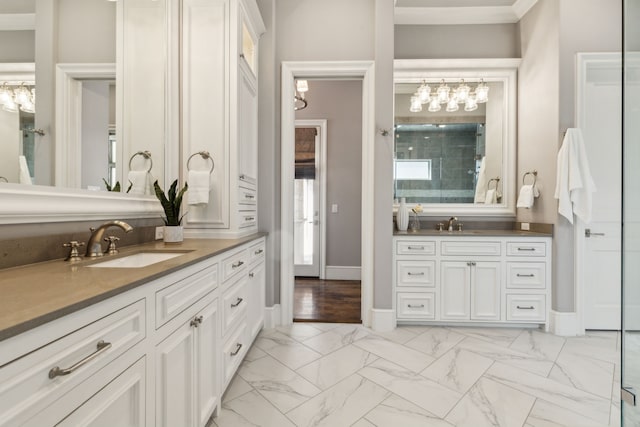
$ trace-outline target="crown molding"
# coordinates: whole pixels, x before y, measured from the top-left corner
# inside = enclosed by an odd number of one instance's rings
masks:
[[[395,25],[460,25],[483,24],[494,24],[517,23],[535,4],[538,0],[517,0],[512,6],[489,6],[457,7],[395,7]]]

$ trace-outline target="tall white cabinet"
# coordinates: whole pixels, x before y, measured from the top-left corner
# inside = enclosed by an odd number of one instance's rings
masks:
[[[183,179],[188,180],[187,160],[194,155],[189,165],[190,169],[209,170],[210,162],[196,153],[208,152],[216,165],[211,175],[209,204],[189,205],[185,221],[185,235],[197,237],[236,237],[254,233],[257,229],[258,79],[258,39],[265,29],[255,0],[183,0],[181,17],[181,77],[182,122],[181,131],[183,167]]]

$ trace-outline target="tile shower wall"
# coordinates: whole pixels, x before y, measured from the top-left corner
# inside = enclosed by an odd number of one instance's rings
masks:
[[[457,124],[438,127],[430,126],[420,129],[420,125],[407,126],[409,130],[403,130],[404,126],[400,126],[396,131],[396,156],[398,160],[421,159],[431,159],[431,180],[396,180],[395,198],[405,197],[410,203],[473,203],[475,187],[476,155],[484,155],[484,136],[477,124]]]

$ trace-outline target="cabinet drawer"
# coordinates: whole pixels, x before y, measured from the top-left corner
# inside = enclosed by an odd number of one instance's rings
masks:
[[[539,256],[541,257],[546,255],[546,244],[543,242],[507,242],[507,256]]]
[[[265,241],[263,240],[258,243],[254,245],[249,248],[249,262],[252,264],[259,261],[264,260],[265,256]]]
[[[398,240],[396,243],[396,253],[399,255],[435,255],[435,242],[431,241]]]
[[[223,371],[225,388],[227,383],[230,381],[248,349],[249,344],[246,329],[246,324],[242,323],[226,341],[223,347]]]
[[[254,210],[242,210],[238,212],[238,227],[243,228],[254,226],[257,224],[257,212]]]
[[[253,206],[257,204],[257,193],[255,189],[251,189],[242,187],[238,187],[238,203],[241,205],[249,205]]]
[[[239,272],[245,270],[248,260],[248,258],[246,250],[241,250],[223,260],[221,266],[222,264],[222,281],[226,281],[232,277]]]
[[[400,319],[435,319],[435,294],[430,292],[424,293],[401,293],[397,293],[397,299],[396,303],[397,317]]]
[[[218,285],[218,265],[213,265],[193,275],[179,281],[161,290],[156,293],[156,329],[163,325],[185,309],[200,299],[209,292],[215,289]]]
[[[246,313],[247,301],[247,289],[246,285],[247,281],[246,277],[243,277],[232,285],[224,294],[222,298],[222,304],[223,326],[222,333],[225,334],[237,324],[240,319],[244,318]]]
[[[402,260],[396,263],[397,286],[414,286],[435,287],[435,261],[431,260],[420,261]]]
[[[523,295],[507,294],[507,320],[512,321],[546,321],[545,294],[533,295]]]
[[[145,300],[140,300],[47,345],[0,369],[0,426],[22,425],[23,421],[51,403],[111,362],[145,337]]]
[[[441,244],[441,254],[444,256],[501,256],[501,242],[471,241],[443,241]]]
[[[533,263],[525,262],[521,263],[515,262],[507,262],[507,283],[506,287],[515,289],[528,288],[542,289],[546,288],[546,263]]]

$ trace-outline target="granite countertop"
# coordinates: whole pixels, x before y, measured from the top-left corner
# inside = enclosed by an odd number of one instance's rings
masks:
[[[541,237],[552,237],[552,233],[531,231],[500,229],[493,230],[489,229],[478,230],[448,231],[441,231],[429,229],[421,229],[416,231],[402,231],[394,230],[394,236],[418,236],[441,237],[468,237],[472,236],[479,237],[514,236]]]
[[[33,328],[149,282],[153,280],[266,235],[262,232],[238,239],[187,239],[179,244],[156,242],[122,248],[118,255],[85,260],[75,263],[66,262],[61,259],[47,262],[0,270],[0,341],[19,334]],[[144,267],[134,268],[89,268],[88,265],[144,251],[186,251],[182,255]]]

